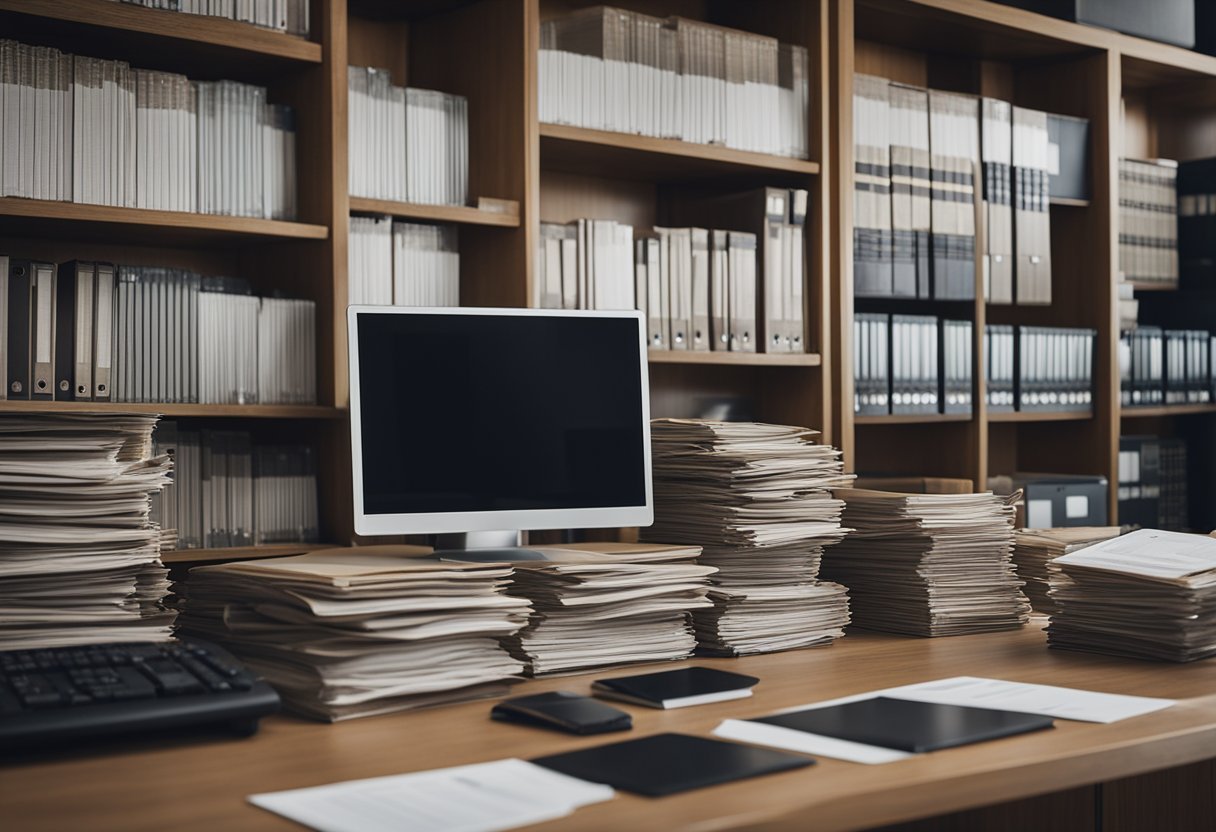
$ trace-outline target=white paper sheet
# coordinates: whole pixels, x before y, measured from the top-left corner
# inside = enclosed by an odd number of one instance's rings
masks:
[[[566,776],[518,759],[505,759],[492,762],[250,796],[249,802],[322,832],[494,832],[562,817],[583,806],[613,798],[612,788]]]
[[[1094,545],[1056,559],[1059,564],[1074,564],[1138,575],[1171,579],[1179,579],[1191,575],[1216,569],[1216,539],[1207,536],[1149,529],[1142,529]]]
[[[1123,695],[975,677],[953,677],[945,679],[886,689],[785,709],[777,713],[816,709],[883,696],[914,701],[1007,710],[1078,721],[1109,723],[1163,709],[1176,704],[1173,700]],[[813,754],[865,764],[881,764],[906,759],[917,755],[898,750],[852,742],[748,720],[725,720],[714,731],[715,736],[802,753]]]

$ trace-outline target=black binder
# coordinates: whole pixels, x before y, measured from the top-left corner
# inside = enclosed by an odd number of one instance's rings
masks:
[[[10,260],[8,280],[7,363],[8,386],[6,392],[8,399],[30,399],[31,350],[32,266],[30,260]]]
[[[751,695],[751,688],[760,681],[756,677],[703,667],[694,666],[674,670],[597,680],[592,683],[592,691],[600,696],[655,708],[670,708],[746,697]]]
[[[87,313],[91,325],[93,264],[77,261],[59,264],[56,292],[55,371],[55,386],[54,395],[56,400],[91,400],[91,364],[85,378],[81,376],[77,366],[78,338],[82,336],[84,341],[89,341],[88,334],[81,331],[78,307],[81,302],[88,302],[90,307]]]
[[[533,759],[533,763],[570,776],[647,796],[657,797],[812,765],[815,761],[809,757],[718,740],[673,733],[666,733],[581,750]]]
[[[1038,715],[992,709],[919,702],[883,697],[877,697],[844,704],[811,709],[754,720],[758,722],[863,744],[919,753],[965,745],[1050,728],[1055,724],[1051,718]]]

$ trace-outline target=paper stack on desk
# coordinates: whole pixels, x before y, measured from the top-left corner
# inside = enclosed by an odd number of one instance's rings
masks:
[[[1055,610],[1049,595],[1049,562],[1058,557],[1119,535],[1120,527],[1068,527],[1047,529],[1020,529],[1015,532],[1015,542],[1013,556],[1019,578],[1025,581],[1024,591],[1034,611],[1049,614]]]
[[[689,611],[708,607],[706,578],[716,570],[695,563],[701,547],[599,543],[560,547],[529,547],[546,554],[552,562],[518,562],[509,593],[529,599],[534,611],[527,627],[503,640],[512,655],[526,663],[528,674],[539,675],[602,667],[606,665],[681,659],[691,655],[696,645],[689,620]]]
[[[713,607],[693,614],[701,652],[719,655],[741,655],[825,644],[841,636],[849,618],[846,587],[817,580],[824,547],[839,543],[847,531],[841,527],[841,503],[828,489],[849,484],[836,448],[813,443],[814,430],[780,425],[683,420],[655,420],[652,425],[655,507],[655,525],[641,531],[647,540],[696,542],[705,550],[699,562],[719,569],[711,578]]]
[[[1054,559],[1051,563],[1051,597],[1056,607],[1048,627],[1049,646],[1148,659],[1190,661],[1216,655],[1216,540],[1206,536],[1142,529]]]
[[[8,414],[0,414],[0,650],[72,646],[121,641],[167,641],[174,615],[160,604],[168,591],[167,572],[160,561],[162,531],[149,520],[149,497],[169,483],[170,458],[151,456],[151,436],[157,416],[129,414]]]
[[[404,546],[373,546],[323,550],[300,556],[197,567],[176,588],[183,597],[180,625],[187,633],[222,643],[274,686],[290,708],[308,716],[336,720],[507,693],[505,683],[524,669],[499,645],[499,639],[517,631],[527,621],[528,601],[504,593],[513,568],[502,564],[445,563],[430,558],[427,548]]]
[[[910,494],[842,488],[834,493],[846,503],[842,522],[853,530],[845,541],[825,555],[824,574],[849,586],[855,623],[868,629],[923,636],[959,635],[1017,628],[1028,621],[1029,607],[1012,563],[1014,507],[992,493],[966,494]]]

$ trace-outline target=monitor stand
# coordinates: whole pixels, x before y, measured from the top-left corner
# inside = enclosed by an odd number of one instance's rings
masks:
[[[441,560],[481,563],[536,561],[545,561],[549,559],[540,551],[519,546],[522,533],[516,529],[442,534],[436,536],[436,545],[433,556]]]

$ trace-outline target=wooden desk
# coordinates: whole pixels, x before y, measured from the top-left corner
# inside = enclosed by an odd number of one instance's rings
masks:
[[[1216,659],[1182,666],[1155,664],[1047,650],[1037,625],[1017,633],[921,640],[855,632],[832,647],[735,660],[698,661],[761,677],[754,698],[667,712],[634,707],[635,736],[665,730],[707,735],[723,718],[760,716],[782,708],[884,687],[958,675],[979,675],[1181,700],[1176,707],[1111,725],[1058,721],[1056,730],[940,752],[883,766],[867,766],[822,758],[815,767],[655,800],[625,794],[540,828],[544,830],[853,830],[925,817],[1127,777],[1216,757]],[[0,826],[13,830],[233,830],[298,829],[293,824],[244,803],[248,794],[516,756],[524,758],[612,741],[627,735],[581,738],[489,721],[489,701],[327,725],[283,717],[265,720],[257,737],[234,741],[197,741],[185,746],[151,744],[101,756],[64,758],[0,768]],[[585,692],[596,674],[525,683],[516,693],[561,689]]]

